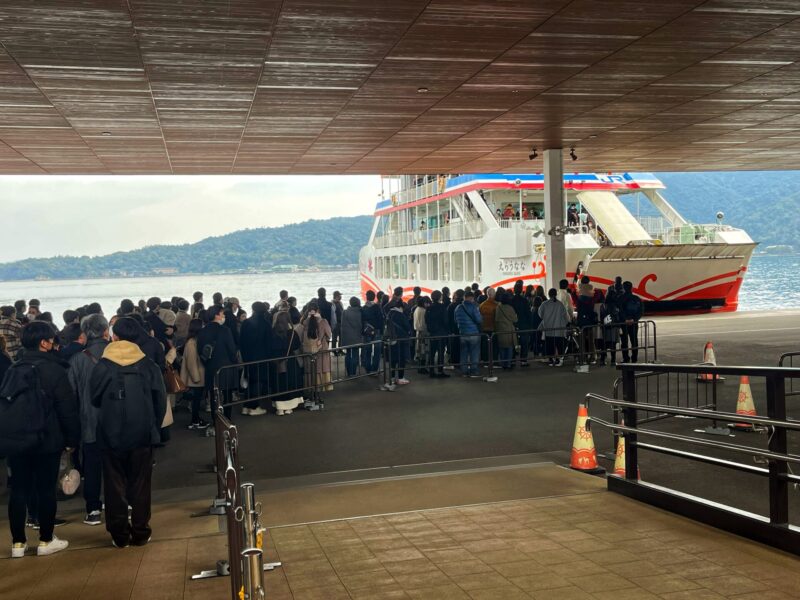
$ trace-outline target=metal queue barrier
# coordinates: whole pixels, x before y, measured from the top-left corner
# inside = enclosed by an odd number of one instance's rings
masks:
[[[260,600],[266,597],[263,572],[281,566],[280,562],[264,564],[263,557],[264,530],[260,523],[261,505],[255,501],[255,486],[251,483],[240,483],[239,440],[237,427],[230,422],[224,413],[224,406],[220,396],[216,395],[217,404],[214,412],[215,446],[217,461],[216,477],[218,490],[214,505],[223,508],[227,535],[228,557],[217,561],[216,569],[206,570],[191,576],[192,581],[230,575],[232,600]]]
[[[797,366],[793,363],[797,362],[800,366],[800,351],[794,351],[782,354],[779,359],[778,364],[779,367],[787,367],[792,368]],[[800,395],[800,383],[795,388],[794,380],[790,379],[787,383],[786,396],[795,396]]]
[[[607,482],[609,490],[796,554],[800,554],[800,527],[790,523],[789,484],[800,484],[800,476],[791,473],[790,464],[800,464],[800,454],[789,452],[790,432],[800,432],[800,420],[787,418],[786,403],[786,382],[800,378],[800,369],[739,366],[671,365],[647,365],[621,364],[623,399],[608,398],[597,394],[587,394],[585,402],[596,401],[623,410],[624,424],[612,423],[596,417],[589,417],[589,426],[599,425],[620,434],[625,440],[625,477],[609,475]],[[639,480],[639,451],[647,451],[671,456],[686,461],[697,462],[767,478],[768,482],[766,497],[769,513],[766,517],[648,482]],[[640,398],[635,375],[645,370],[657,373],[678,373],[696,377],[702,375],[764,378],[766,385],[767,416],[751,416],[724,411],[662,405]],[[665,431],[642,428],[638,418],[641,411],[652,411],[707,420],[744,422],[770,431],[766,449],[746,444],[747,436],[734,438],[733,442],[677,434]],[[662,444],[674,443],[722,451],[734,457],[743,455],[757,458],[757,465],[676,447],[640,441],[641,437],[661,440]]]

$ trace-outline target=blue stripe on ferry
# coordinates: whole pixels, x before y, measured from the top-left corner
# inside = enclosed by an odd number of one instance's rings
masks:
[[[663,185],[652,173],[627,173],[604,175],[593,173],[565,173],[563,177],[564,181],[575,183],[616,184]],[[544,184],[544,174],[466,174],[447,180],[446,190],[450,190],[475,181],[517,183],[517,179],[522,184]]]

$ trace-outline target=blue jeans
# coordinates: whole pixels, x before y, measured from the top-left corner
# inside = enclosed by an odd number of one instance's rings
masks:
[[[377,334],[370,345],[364,346],[361,350],[361,363],[364,369],[369,373],[373,373],[379,371],[382,351],[382,347],[381,334]],[[369,342],[371,340],[365,340],[365,342]]]
[[[353,348],[346,348],[345,364],[346,372],[347,376],[355,376],[358,370],[360,349],[357,347]]]
[[[499,357],[501,364],[502,368],[510,368],[513,355],[513,348],[509,347],[505,348],[499,348]]]
[[[479,371],[480,347],[480,334],[463,334],[460,339],[460,346],[461,360],[460,367],[463,374],[468,375],[477,375]]]

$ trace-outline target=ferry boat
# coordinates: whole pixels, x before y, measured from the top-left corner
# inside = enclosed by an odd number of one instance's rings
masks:
[[[418,285],[424,295],[448,285],[451,290],[476,282],[482,287],[512,287],[515,281],[545,286],[544,176],[540,174],[466,174],[462,175],[403,175],[383,180],[391,186],[375,207],[375,219],[368,244],[359,251],[359,270],[362,295],[368,290],[389,292],[399,285],[408,297]],[[595,285],[605,289],[618,276],[633,283],[635,292],[644,300],[646,313],[684,314],[714,311],[736,311],[738,304],[738,293],[756,244],[744,230],[722,223],[724,216],[718,212],[716,224],[692,224],[682,217],[662,195],[665,185],[650,173],[592,174],[564,174],[565,243],[567,271],[553,278],[572,280],[586,274]]]

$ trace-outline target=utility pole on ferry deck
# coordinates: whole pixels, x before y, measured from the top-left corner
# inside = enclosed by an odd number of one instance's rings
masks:
[[[544,150],[544,193],[546,265],[546,285],[545,294],[552,287],[558,288],[558,282],[566,276],[566,257],[565,246],[563,188],[563,171],[562,148]]]

